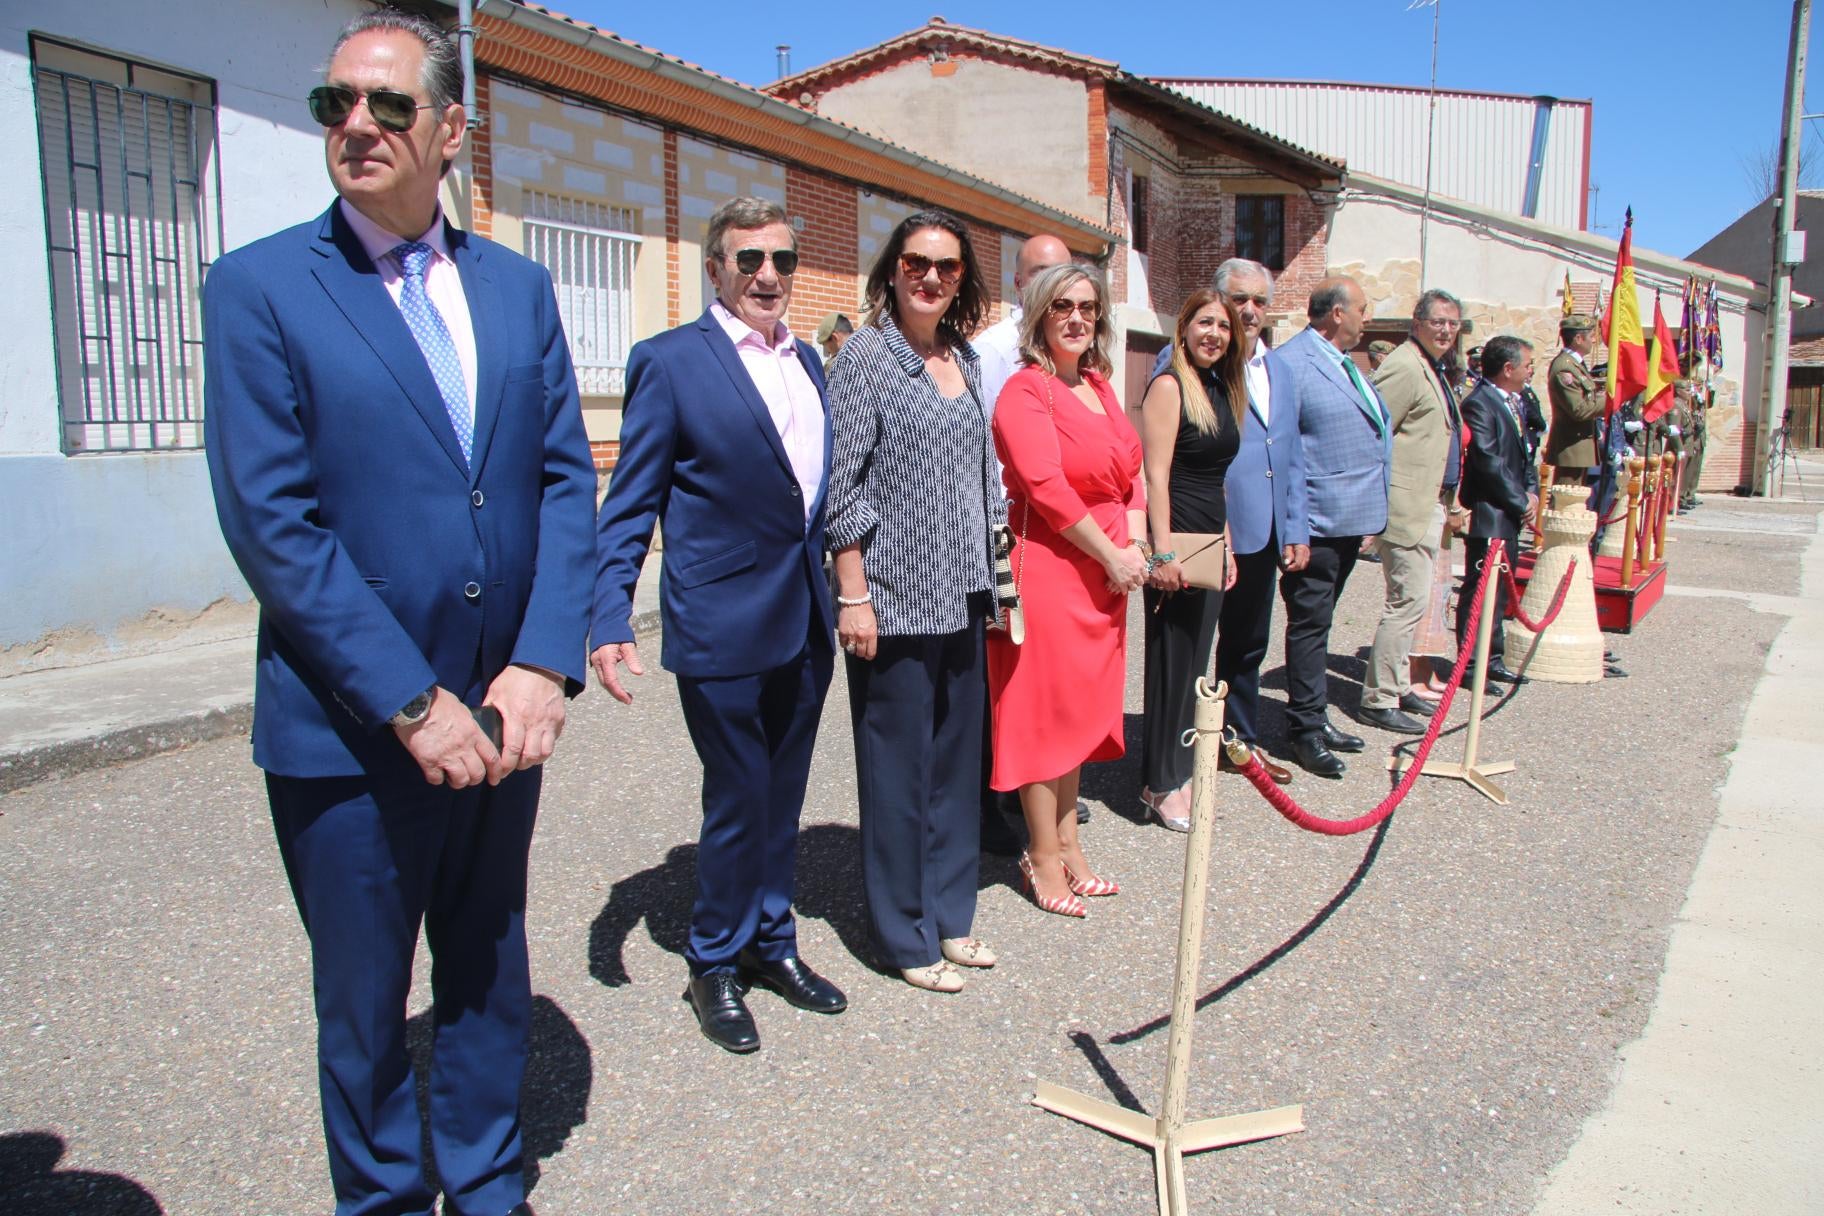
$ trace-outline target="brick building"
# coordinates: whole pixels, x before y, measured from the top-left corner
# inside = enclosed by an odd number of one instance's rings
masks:
[[[916,30],[776,82],[766,91],[820,115],[851,124],[1008,186],[1060,209],[1102,217],[1122,243],[1107,265],[1128,360],[1127,395],[1133,401],[1184,297],[1210,281],[1219,262],[1237,254],[1261,261],[1276,273],[1273,321],[1284,335],[1302,324],[1309,288],[1326,272],[1326,221],[1342,185],[1343,163],[1316,155],[1097,58],[933,20]]]
[[[627,349],[638,339],[694,318],[713,296],[703,264],[703,238],[714,207],[737,193],[772,198],[786,207],[802,253],[789,324],[806,337],[830,310],[855,316],[867,272],[892,226],[919,206],[940,206],[965,219],[999,311],[1012,299],[1012,254],[1031,231],[1056,231],[1081,258],[1106,261],[1115,235],[1074,207],[1037,200],[880,138],[532,4],[492,4],[476,21],[477,104],[484,122],[473,138],[469,174],[452,174],[450,203],[473,229],[524,251],[552,270],[584,398],[585,417],[600,469],[613,467]]]

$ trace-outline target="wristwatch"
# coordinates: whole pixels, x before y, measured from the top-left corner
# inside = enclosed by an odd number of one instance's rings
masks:
[[[411,726],[423,721],[427,717],[434,698],[435,685],[407,701],[403,708],[389,719],[389,725],[398,728]]]

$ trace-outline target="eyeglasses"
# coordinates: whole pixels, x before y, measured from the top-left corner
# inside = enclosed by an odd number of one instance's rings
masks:
[[[1263,294],[1232,293],[1228,296],[1228,300],[1238,308],[1249,303],[1253,304],[1258,308],[1264,310],[1269,306],[1269,298]]]
[[[959,258],[946,258],[934,260],[924,255],[915,253],[902,253],[899,258],[900,270],[914,280],[923,280],[933,268],[942,283],[956,283],[964,271],[964,262]]]
[[[395,134],[404,134],[416,124],[417,111],[437,108],[432,105],[421,105],[409,94],[393,90],[373,90],[362,94],[341,86],[323,85],[310,90],[307,99],[312,117],[325,128],[333,128],[343,123],[351,116],[360,100],[365,98],[370,115],[377,125]]]
[[[1052,300],[1048,307],[1051,317],[1061,320],[1069,318],[1073,312],[1079,313],[1086,322],[1095,322],[1100,314],[1100,306],[1096,300],[1076,301],[1062,298]]]
[[[1434,329],[1460,329],[1462,324],[1460,319],[1437,317],[1421,319],[1419,323]]]
[[[756,248],[745,248],[735,252],[732,257],[736,269],[742,274],[748,276],[756,275],[768,259],[769,251]],[[777,249],[770,252],[770,259],[775,270],[780,276],[789,277],[794,274],[799,263],[799,254],[793,249]]]

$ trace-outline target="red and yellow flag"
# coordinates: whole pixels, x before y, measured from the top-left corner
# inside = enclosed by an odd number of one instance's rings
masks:
[[[1561,313],[1563,317],[1570,317],[1575,311],[1571,278],[1567,267],[1565,271],[1563,288]]]
[[[1652,423],[1671,409],[1675,401],[1673,385],[1681,378],[1675,344],[1661,308],[1659,296],[1655,293],[1654,330],[1647,362],[1647,378],[1644,390],[1645,402],[1642,412],[1643,421]]]
[[[1610,413],[1646,388],[1648,376],[1647,350],[1639,312],[1631,245],[1632,214],[1629,208],[1618,252],[1614,280],[1608,309],[1604,312],[1602,329],[1609,353],[1607,379],[1607,409]]]

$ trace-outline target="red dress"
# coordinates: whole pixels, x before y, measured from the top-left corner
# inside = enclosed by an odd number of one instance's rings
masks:
[[[1059,533],[1089,514],[1118,547],[1129,544],[1127,511],[1144,511],[1141,443],[1102,376],[1085,373],[1105,412],[1096,415],[1061,381],[1030,365],[1009,379],[994,407],[993,433],[1010,495],[1009,522],[1017,536],[1025,522],[1024,544],[1017,542],[1013,566],[1023,599],[1026,635],[1020,647],[991,632],[987,647],[993,735],[992,787],[1002,791],[1056,778],[1083,763],[1118,758],[1123,754],[1127,595],[1109,590],[1103,566]]]

